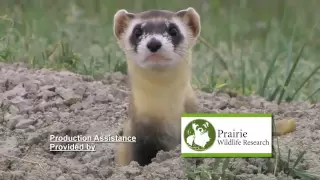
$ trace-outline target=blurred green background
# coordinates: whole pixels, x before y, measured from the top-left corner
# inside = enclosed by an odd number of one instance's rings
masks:
[[[126,9],[132,12],[158,8],[176,11],[192,6],[201,14],[202,27],[201,38],[194,49],[194,85],[204,91],[227,90],[242,94],[258,94],[275,101],[308,100],[314,102],[320,99],[320,62],[318,58],[320,53],[320,27],[319,23],[320,13],[317,9],[320,4],[319,0],[194,0],[104,0],[0,0],[0,60],[8,63],[17,62],[24,62],[33,67],[43,67],[57,69],[65,69],[99,78],[106,71],[117,71],[126,72],[124,57],[113,36],[112,29],[113,14],[119,9]]]

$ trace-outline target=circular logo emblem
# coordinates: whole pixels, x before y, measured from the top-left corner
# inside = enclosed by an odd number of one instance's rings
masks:
[[[214,143],[216,136],[215,128],[213,126],[209,121],[202,119],[196,119],[191,122],[185,127],[184,132],[184,138],[185,142],[188,146],[190,148],[195,151],[204,151],[210,148]]]

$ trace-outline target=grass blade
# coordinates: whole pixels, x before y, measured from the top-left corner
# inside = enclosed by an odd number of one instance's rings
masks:
[[[233,80],[233,77],[230,71],[229,70],[228,66],[226,62],[223,58],[221,54],[216,51],[215,50],[212,45],[205,40],[202,36],[199,36],[199,41],[203,44],[207,46],[213,53],[217,55],[217,57],[221,64],[228,73],[228,74],[231,80],[232,78]]]
[[[308,96],[305,100],[311,99],[314,95],[320,91],[320,88],[319,88],[313,92],[310,96]]]
[[[277,174],[277,170],[280,171],[282,170],[282,166],[281,168],[282,163],[278,161],[281,161],[281,155],[279,143],[279,139],[277,135],[275,138],[277,147],[276,146],[277,150],[277,153],[274,146],[272,148],[274,152],[276,161],[275,162],[273,172],[274,176],[275,175]],[[275,122],[274,117],[273,115],[272,127],[273,125],[274,132],[276,132],[277,131]]]
[[[287,158],[286,169],[289,169],[289,165],[291,153],[291,149],[289,149]]]
[[[264,97],[265,90],[267,86],[269,80],[271,76],[274,69],[274,66],[277,59],[280,53],[281,52],[278,52],[274,54],[273,58],[268,67],[268,70],[264,79],[263,85],[262,86],[260,90],[260,96]]]
[[[294,171],[295,175],[301,178],[309,180],[318,180],[320,179],[320,175],[316,175],[308,172],[296,169],[292,170]]]
[[[111,63],[112,65],[111,60],[111,53],[108,53],[107,58],[107,67],[108,65],[107,69],[110,73],[111,70]]]
[[[219,167],[220,163],[222,159],[220,158],[215,158],[215,160],[213,166],[213,170],[216,171]]]
[[[222,166],[222,173],[221,177],[224,178],[226,174],[226,169],[227,169],[231,158],[225,158],[225,159]]]
[[[320,66],[319,66],[315,68],[310,74],[301,84],[297,90],[295,92],[290,98],[292,101],[293,99],[302,88],[309,80],[309,78],[310,80],[312,76],[313,78],[313,76],[320,68]]]
[[[242,86],[242,94],[245,94],[245,80],[246,76],[245,71],[246,73],[245,63],[243,59],[243,52],[242,48],[240,54],[241,70],[241,80],[242,84],[241,82]]]
[[[286,72],[286,76],[288,76],[290,68],[292,61],[291,63],[292,59],[293,44],[293,40],[291,39],[289,43],[288,51],[287,56],[285,68]]]
[[[299,61],[302,58],[300,58],[302,54],[306,44],[303,44],[303,45],[300,50],[298,56],[297,56],[295,61],[290,71],[284,84],[284,88],[283,86],[282,89],[280,93],[280,95],[277,102],[279,105],[281,101],[285,92],[286,87],[287,87],[291,80],[293,74]]]
[[[269,95],[268,101],[273,101],[277,95],[280,90],[280,87],[282,86],[278,85],[270,96]]]
[[[303,157],[306,152],[307,151],[303,151],[298,157],[295,162],[294,164],[290,170],[289,174],[290,176],[293,172],[293,171],[295,168],[301,161]]]

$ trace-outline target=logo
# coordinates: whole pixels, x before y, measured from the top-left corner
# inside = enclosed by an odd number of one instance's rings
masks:
[[[184,114],[181,118],[181,157],[208,157],[212,158],[225,157],[223,158],[232,157],[272,157],[272,114],[239,113],[223,114],[218,113],[216,114],[202,114]]]
[[[188,147],[195,151],[204,151],[208,149],[214,144],[216,137],[216,132],[214,127],[209,121],[202,119],[197,119],[192,121],[185,127],[184,132],[184,140]]]

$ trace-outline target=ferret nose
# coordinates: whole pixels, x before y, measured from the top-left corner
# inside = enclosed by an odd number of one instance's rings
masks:
[[[150,51],[154,53],[158,51],[161,47],[162,46],[161,42],[154,38],[153,38],[148,42],[147,47]]]

